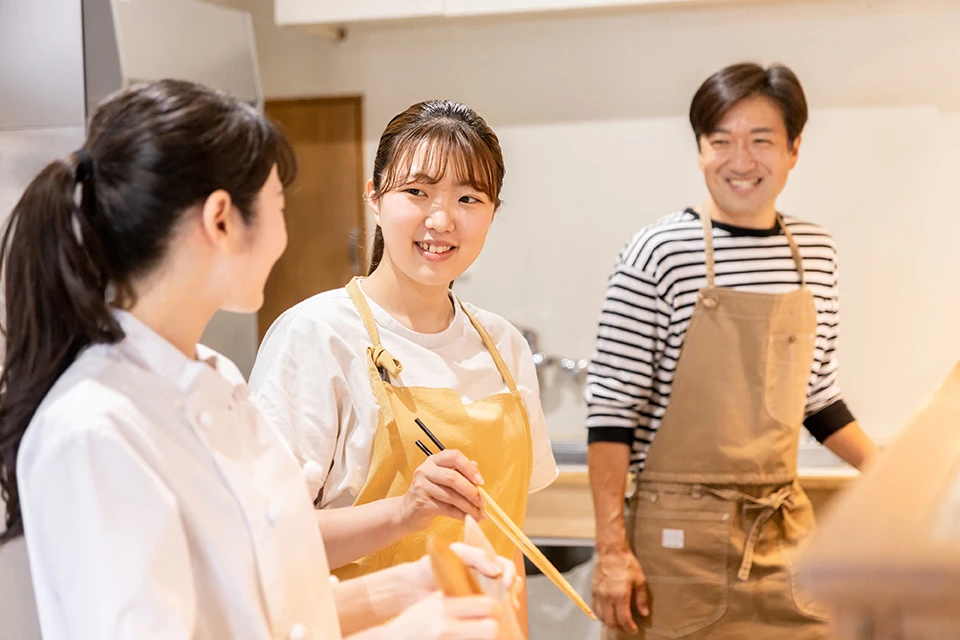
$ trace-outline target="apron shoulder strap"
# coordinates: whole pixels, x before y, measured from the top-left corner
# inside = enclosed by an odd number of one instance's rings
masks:
[[[346,290],[358,312],[370,337],[372,343],[375,347],[380,345],[379,333],[371,311],[366,299],[359,286],[359,277],[354,277],[346,286]]]
[[[705,207],[699,214],[702,222],[704,234],[704,245],[707,284],[707,288],[713,289],[715,283],[715,271],[714,258],[713,235],[713,228],[711,219]]]
[[[369,364],[378,371],[382,368],[396,379],[402,370],[402,364],[385,349],[380,342],[379,333],[369,305],[359,286],[359,278],[355,277],[347,284],[346,289],[363,322],[371,340],[372,346],[368,348]]]
[[[517,391],[516,385],[513,377],[506,365],[501,355],[494,342],[486,330],[478,320],[469,312],[461,300],[460,307],[480,336],[484,344],[491,355],[496,365],[499,372],[508,388],[512,393]]]
[[[797,244],[792,234],[789,230],[782,216],[778,212],[777,216],[778,222],[788,242],[795,265],[800,277],[801,287],[806,287],[806,281],[802,258]]]

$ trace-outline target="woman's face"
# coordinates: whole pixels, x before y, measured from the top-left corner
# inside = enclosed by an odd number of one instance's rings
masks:
[[[279,177],[278,170],[275,165],[256,199],[253,219],[246,230],[246,239],[238,252],[231,257],[233,275],[224,284],[226,296],[222,309],[249,314],[256,311],[263,305],[265,285],[273,267],[287,247],[287,235],[284,214],[285,201],[283,185]]]
[[[447,286],[466,271],[478,257],[484,245],[496,208],[492,198],[469,184],[464,184],[449,171],[443,176],[423,176],[415,165],[408,174],[414,178],[389,191],[377,200],[371,200],[376,223],[380,226],[384,242],[384,256],[381,263],[426,286]],[[372,182],[367,185],[368,194],[373,194]]]

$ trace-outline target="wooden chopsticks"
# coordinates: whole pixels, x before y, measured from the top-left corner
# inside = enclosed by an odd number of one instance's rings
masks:
[[[481,486],[477,486],[478,491],[484,502],[483,512],[505,536],[547,577],[569,598],[592,619],[596,621],[596,616],[587,604],[562,575],[522,531],[497,504]],[[419,418],[415,418],[415,422],[440,451],[446,448],[441,443]],[[421,441],[417,440],[416,445],[428,458],[432,453],[429,448]]]

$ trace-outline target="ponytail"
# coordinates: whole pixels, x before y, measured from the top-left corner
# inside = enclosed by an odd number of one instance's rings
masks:
[[[382,259],[384,251],[384,243],[381,226],[377,225],[373,242],[370,265],[367,272],[367,276],[371,275],[378,267]]]
[[[117,342],[124,334],[111,313],[105,295],[110,276],[101,241],[96,230],[94,161],[82,149],[68,159],[52,162],[29,185],[10,216],[0,244],[0,255],[5,293],[5,350],[0,378],[0,496],[6,504],[6,530],[0,537],[1,543],[21,535],[23,528],[16,474],[17,456],[24,433],[45,395],[86,345],[98,342]]]

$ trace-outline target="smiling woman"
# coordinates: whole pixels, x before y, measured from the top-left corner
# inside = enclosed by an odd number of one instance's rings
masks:
[[[461,302],[449,287],[479,256],[500,201],[505,166],[497,137],[483,119],[466,105],[445,101],[417,103],[391,120],[381,137],[366,195],[378,228],[368,278],[354,279],[347,287],[314,296],[284,313],[266,334],[250,380],[259,404],[281,430],[309,476],[325,539],[340,542],[330,560],[340,578],[360,575],[423,555],[428,533],[450,542],[462,538],[464,516],[475,516],[499,554],[515,557],[521,571],[524,564],[510,542],[480,515],[479,483],[520,527],[525,518],[528,493],[548,486],[557,474],[540,403],[537,376],[530,349],[520,332],[500,316]],[[449,449],[426,459],[415,443],[421,435],[414,419],[421,418]]]
[[[453,275],[445,281],[450,283],[475,261],[481,250],[494,214],[501,202],[499,196],[505,173],[504,162],[497,137],[481,118],[467,106],[446,101],[432,101],[414,105],[390,121],[381,138],[375,161],[373,178],[368,182],[366,196],[372,207],[377,225],[369,274],[373,275],[383,259],[385,242],[409,247],[409,238],[384,238],[381,211],[395,212],[396,216],[390,215],[386,227],[401,236],[411,223],[416,227],[425,207],[434,207],[437,201],[427,193],[442,194],[444,201],[458,203],[452,208],[440,207],[430,218],[431,230],[414,239],[421,258],[444,263],[458,253],[457,261],[447,266],[444,272]],[[453,242],[453,232],[459,230],[459,237],[469,242]],[[403,250],[386,253],[403,260]],[[445,256],[440,261],[428,254]]]

